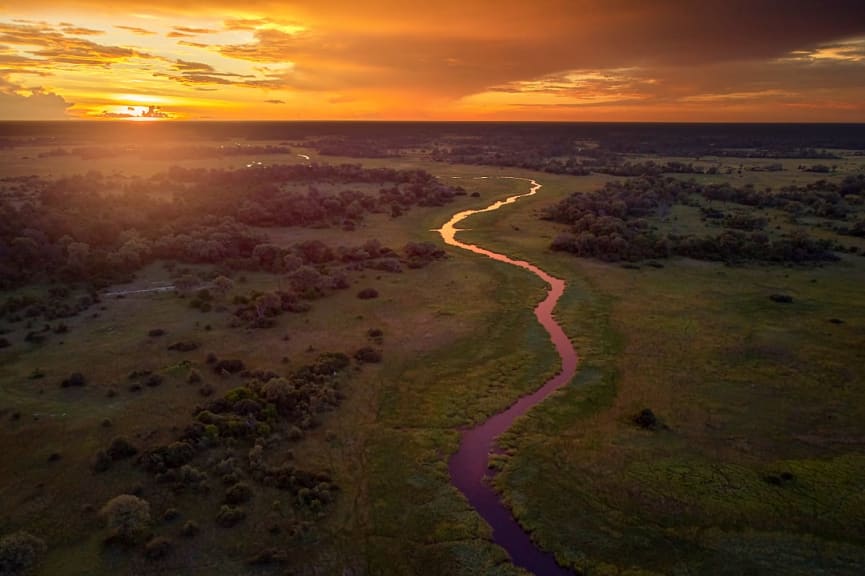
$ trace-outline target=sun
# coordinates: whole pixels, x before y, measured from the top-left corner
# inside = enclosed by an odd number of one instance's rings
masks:
[[[169,113],[165,112],[158,106],[152,104],[150,105],[116,105],[108,107],[102,110],[98,117],[105,119],[127,120],[131,121],[146,122],[170,119],[172,117]]]

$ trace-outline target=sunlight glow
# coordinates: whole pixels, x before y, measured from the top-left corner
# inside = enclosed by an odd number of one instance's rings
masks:
[[[865,86],[850,79],[865,76],[865,39],[861,32],[786,43],[766,29],[766,41],[782,46],[726,59],[698,34],[686,54],[667,42],[664,11],[647,11],[644,18],[634,19],[600,0],[589,19],[525,9],[521,3],[484,1],[422,5],[352,2],[296,3],[215,1],[211,8],[162,2],[64,3],[60,0],[33,0],[0,12],[0,118],[127,118],[116,106],[156,106],[172,119],[515,120],[601,120],[672,119],[696,121],[724,117],[734,121],[865,121]],[[644,35],[637,45],[616,39]]]

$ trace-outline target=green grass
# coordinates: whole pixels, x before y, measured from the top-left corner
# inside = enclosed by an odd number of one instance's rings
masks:
[[[0,352],[0,400],[3,458],[0,468],[2,509],[15,511],[0,520],[0,533],[25,527],[47,540],[50,550],[41,573],[105,574],[131,570],[140,574],[205,567],[215,574],[244,572],[244,559],[263,545],[288,546],[290,563],[340,574],[346,566],[378,571],[412,573],[438,565],[443,573],[516,574],[501,550],[489,542],[487,528],[448,483],[444,457],[456,447],[456,428],[493,414],[533,387],[534,375],[550,371],[556,357],[530,312],[543,287],[529,275],[454,249],[446,261],[396,275],[369,271],[352,275],[352,288],[314,303],[309,314],[280,316],[277,326],[268,330],[230,329],[228,313],[201,313],[188,307],[188,301],[171,294],[145,294],[103,299],[104,307],[65,321],[71,331],[36,346],[23,343],[24,327],[12,324],[12,347]],[[244,527],[229,531],[212,526],[221,488],[208,500],[174,499],[148,488],[145,494],[157,517],[170,505],[180,508],[183,521],[194,518],[203,526],[202,534],[171,559],[151,565],[135,554],[124,556],[101,550],[99,521],[92,512],[117,493],[127,492],[146,478],[125,463],[95,478],[88,467],[93,455],[118,435],[126,435],[142,448],[170,441],[201,400],[196,387],[184,383],[188,369],[177,364],[187,359],[219,393],[238,385],[238,378],[216,378],[204,363],[206,353],[241,358],[252,367],[281,371],[283,356],[294,366],[313,358],[318,351],[352,351],[366,344],[366,330],[375,326],[384,330],[384,365],[367,368],[347,383],[345,402],[302,442],[281,446],[272,458],[290,447],[303,468],[331,470],[342,491],[331,513],[317,524],[312,539],[297,541],[265,532],[272,502],[286,495],[259,488]],[[509,192],[484,181],[476,182],[481,198],[462,197],[447,207],[414,210],[397,219],[374,216],[354,234],[314,231],[300,234],[351,245],[372,237],[397,249],[408,240],[437,240],[433,230],[464,206],[480,207]],[[128,391],[127,373],[144,367],[166,376],[163,385],[136,393]],[[233,293],[279,287],[278,277],[249,273],[247,283],[237,283]],[[167,277],[159,264],[142,272],[130,288],[146,287]],[[89,384],[82,389],[59,389],[58,382],[74,370],[86,373]],[[194,340],[202,346],[191,353],[169,352],[165,347],[177,340]],[[375,300],[357,300],[356,291],[370,285],[381,293]],[[272,238],[281,244],[298,241],[295,232],[275,230]],[[180,526],[156,526],[156,533],[175,538]],[[169,334],[153,340],[146,333],[159,326]],[[27,379],[37,367],[46,373],[42,380]],[[60,462],[47,463],[49,453],[62,452]],[[8,419],[14,410],[24,414],[18,422]],[[115,398],[105,397],[109,387],[119,390]],[[113,420],[110,429],[99,425],[105,417]],[[524,351],[502,362],[514,348]]]
[[[22,327],[9,335],[14,347],[0,351],[0,478],[1,534],[24,527],[46,539],[51,547],[40,574],[187,573],[237,574],[248,571],[244,558],[265,544],[288,550],[290,569],[340,575],[346,569],[373,574],[520,574],[491,540],[488,527],[449,483],[446,458],[457,448],[459,428],[481,421],[542,384],[557,369],[557,357],[531,310],[544,293],[542,283],[524,271],[449,247],[448,260],[397,275],[370,271],[352,276],[352,289],[314,303],[309,314],[282,316],[270,330],[229,329],[227,313],[198,313],[172,294],[106,299],[99,316],[69,319],[70,334],[52,336],[41,346],[24,345]],[[472,216],[460,238],[532,262],[569,283],[555,313],[581,356],[576,379],[521,419],[501,441],[507,453],[496,457],[496,486],[535,539],[565,562],[590,574],[853,574],[865,566],[861,481],[865,468],[865,381],[865,262],[857,256],[820,268],[736,267],[681,260],[635,270],[578,259],[546,249],[561,227],[538,219],[539,211],[572,191],[592,191],[611,178],[599,175],[577,178],[497,168],[439,165],[406,158],[362,161],[369,166],[420,167],[479,194],[440,208],[414,210],[396,219],[374,214],[352,234],[325,230],[271,230],[273,241],[284,244],[315,238],[352,246],[372,237],[395,249],[412,240],[440,241],[434,230],[459,209],[480,207],[528,187],[523,181],[469,178],[504,174],[537,178],[544,186],[539,194],[496,212]],[[266,533],[270,516],[291,514],[282,494],[262,488],[251,505],[247,526],[230,531],[213,526],[214,500],[181,500],[182,519],[198,519],[203,533],[163,564],[101,550],[99,522],[83,505],[98,506],[143,480],[127,463],[95,478],[87,467],[94,453],[120,433],[148,446],[171,440],[201,399],[178,363],[187,358],[221,392],[238,384],[237,378],[219,379],[203,365],[206,352],[241,358],[253,367],[278,370],[310,360],[319,351],[352,351],[367,343],[366,329],[384,329],[384,364],[366,368],[346,382],[344,403],[302,442],[276,445],[271,456],[278,461],[289,447],[305,468],[331,470],[341,490],[335,505],[308,536],[297,539]],[[131,394],[126,374],[144,367],[166,375],[161,387]],[[706,228],[695,209],[675,210],[666,224],[689,234]],[[669,429],[646,433],[629,423],[633,413],[650,406]],[[278,287],[278,277],[251,273],[235,292]],[[60,390],[57,381],[74,370],[85,371],[91,381],[84,389]],[[196,339],[202,348],[187,354],[166,351],[169,342]],[[166,277],[158,265],[139,275],[140,286]],[[815,175],[786,171],[776,183],[810,181]],[[172,499],[155,492],[146,495],[160,514]],[[380,291],[378,300],[358,300],[354,294],[368,285]],[[776,291],[793,295],[792,305],[774,304],[767,297]],[[791,472],[795,480],[775,487],[764,477]],[[157,326],[170,334],[155,341],[145,334]],[[744,172],[746,178],[774,178],[779,174]],[[36,367],[47,372],[43,380],[27,379]],[[174,537],[179,526],[167,525],[157,531]],[[46,461],[54,450],[64,454],[60,463]],[[12,409],[23,412],[20,422],[8,419]],[[109,386],[119,387],[115,399],[104,396]]]
[[[855,573],[865,567],[865,548],[859,527],[865,503],[855,482],[865,471],[860,449],[863,444],[865,340],[865,266],[860,257],[846,257],[841,263],[820,268],[753,267],[740,269],[683,260],[666,262],[666,268],[630,270],[547,252],[546,247],[556,228],[532,221],[532,211],[551,203],[565,191],[554,178],[545,178],[541,196],[525,200],[522,210],[478,217],[487,221],[468,237],[487,247],[529,259],[570,283],[557,315],[581,354],[581,369],[572,385],[536,408],[507,435],[508,456],[496,462],[502,471],[495,482],[525,527],[563,562],[591,574],[622,573]],[[630,418],[645,406],[653,409],[670,429],[653,433],[632,426]],[[775,291],[794,295],[794,304],[780,306],[767,299]],[[765,477],[789,472],[796,478],[780,487],[766,482]],[[679,226],[695,231],[695,217],[677,213]],[[830,324],[829,318],[842,318],[845,324]]]

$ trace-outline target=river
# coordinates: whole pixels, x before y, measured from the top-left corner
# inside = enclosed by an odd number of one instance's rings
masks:
[[[449,470],[452,483],[460,490],[479,514],[492,528],[494,541],[506,550],[513,563],[539,576],[574,575],[571,571],[558,565],[552,554],[539,549],[518,523],[491,486],[491,473],[489,467],[489,456],[494,447],[495,439],[509,429],[517,417],[521,416],[571,380],[576,373],[577,355],[570,341],[553,316],[555,305],[564,292],[566,284],[563,280],[554,277],[527,261],[517,260],[481,247],[456,240],[456,235],[460,230],[456,225],[474,214],[493,211],[538,192],[543,185],[531,179],[508,177],[501,178],[524,180],[530,184],[529,192],[512,196],[482,209],[460,211],[438,230],[445,243],[527,270],[542,279],[549,286],[547,296],[534,308],[535,316],[547,331],[561,359],[561,371],[534,392],[522,397],[507,409],[494,415],[473,428],[463,431],[459,448],[449,461]]]

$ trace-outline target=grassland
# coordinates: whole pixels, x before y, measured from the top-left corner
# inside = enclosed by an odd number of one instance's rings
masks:
[[[502,409],[554,372],[558,360],[531,312],[544,287],[523,271],[450,249],[446,261],[396,275],[368,271],[351,276],[352,289],[315,303],[307,314],[281,316],[271,330],[230,329],[226,313],[200,313],[172,293],[105,298],[100,309],[68,321],[69,334],[52,336],[42,346],[20,345],[21,333],[11,335],[17,346],[0,351],[0,423],[1,534],[26,527],[50,544],[39,574],[226,574],[294,571],[299,574],[520,574],[490,540],[488,528],[449,483],[446,462],[457,446],[458,430]],[[305,239],[332,239],[350,245],[375,237],[392,248],[413,240],[438,241],[433,230],[459,209],[481,207],[525,188],[522,181],[471,178],[503,174],[535,178],[545,185],[540,194],[497,212],[473,217],[461,238],[533,262],[569,283],[556,314],[582,357],[576,380],[521,420],[505,440],[496,483],[522,524],[564,563],[590,574],[855,574],[865,567],[863,475],[865,423],[865,260],[854,255],[822,268],[728,267],[685,260],[636,269],[578,259],[546,249],[560,228],[537,218],[540,210],[572,192],[594,190],[610,176],[568,177],[508,169],[436,164],[404,158],[360,161],[366,166],[420,167],[477,193],[443,207],[417,209],[397,219],[375,214],[355,231],[270,229],[271,239],[285,245]],[[375,326],[384,330],[384,362],[355,373],[344,384],[345,401],[302,441],[274,447],[274,458],[293,456],[309,468],[329,470],[342,490],[330,512],[297,538],[267,532],[271,516],[289,514],[278,493],[264,489],[255,495],[246,524],[233,530],[213,526],[213,501],[185,503],[180,518],[199,520],[203,531],[193,542],[178,537],[179,524],[161,523],[155,529],[179,542],[173,556],[155,562],[102,549],[103,532],[93,511],[114,495],[136,489],[141,472],[125,465],[95,478],[89,466],[95,452],[120,433],[146,445],[169,441],[202,398],[184,379],[191,366],[221,393],[239,382],[209,373],[205,353],[241,358],[257,368],[277,370],[305,363],[319,351],[351,351],[367,343],[366,331]],[[289,553],[286,566],[250,568],[245,559],[260,545],[277,546]],[[757,185],[810,181],[825,176],[791,170],[780,173],[742,172]],[[167,330],[169,341],[193,339],[202,346],[188,355],[169,351],[146,333],[157,326]],[[162,386],[129,392],[127,373],[144,367],[165,376]],[[682,210],[660,225],[687,232],[706,228],[693,211]],[[649,406],[665,426],[654,432],[635,428],[631,416]],[[235,291],[274,288],[280,280],[272,275],[252,274]],[[111,160],[72,164],[59,158],[54,173],[93,168],[111,173]],[[86,371],[91,382],[82,389],[59,389],[57,381],[72,371]],[[153,266],[126,289],[168,279],[161,266]],[[359,301],[354,293],[365,286],[378,289],[379,299]],[[767,296],[778,291],[794,296],[792,304],[774,304]],[[154,493],[148,495],[159,517],[168,503]],[[837,175],[860,168],[850,159]],[[115,168],[124,171],[159,169],[129,165]],[[46,373],[43,379],[28,378],[38,368]],[[38,164],[15,165],[25,174]],[[327,162],[359,161],[328,156]]]
[[[550,233],[538,234],[530,212],[553,202],[562,188],[550,178],[543,195],[527,200],[522,210],[479,217],[469,239],[535,261],[543,268],[566,279],[577,292],[561,303],[559,317],[582,356],[581,370],[572,386],[525,417],[505,439],[510,450],[496,483],[520,519],[542,545],[556,552],[561,562],[588,573],[855,574],[865,566],[861,524],[865,503],[856,483],[865,471],[863,457],[865,299],[860,288],[865,280],[865,266],[860,257],[846,257],[838,264],[819,268],[733,267],[682,260],[666,262],[664,268],[633,269],[564,257],[545,251]],[[632,417],[647,406],[660,416],[664,428],[651,433],[634,426]],[[767,296],[779,292],[794,295],[793,305],[772,303]],[[700,222],[680,214],[678,226],[699,228]]]
[[[70,331],[37,346],[23,342],[23,327],[9,326],[13,346],[2,351],[0,407],[3,411],[2,503],[5,511],[0,532],[27,529],[49,542],[49,553],[40,567],[40,574],[193,573],[234,574],[251,570],[245,563],[254,550],[266,544],[288,549],[288,564],[301,572],[342,573],[345,569],[383,573],[415,573],[440,565],[441,573],[514,572],[502,551],[489,542],[486,528],[448,484],[444,457],[456,447],[457,428],[500,410],[533,387],[536,375],[551,371],[556,361],[530,311],[542,287],[528,276],[454,252],[447,261],[399,274],[364,272],[351,277],[353,288],[316,303],[307,314],[282,316],[271,330],[231,329],[227,313],[201,313],[173,293],[148,293],[106,298],[85,315],[65,321]],[[354,374],[344,385],[345,403],[302,441],[275,448],[274,459],[291,452],[305,468],[329,470],[342,491],[333,508],[309,533],[294,538],[267,533],[272,515],[287,515],[279,493],[264,488],[254,497],[245,526],[232,531],[212,525],[214,499],[182,502],[180,519],[198,521],[203,531],[193,542],[179,537],[180,522],[156,522],[155,533],[174,539],[178,549],[168,558],[154,563],[141,556],[102,550],[103,531],[94,511],[115,494],[144,491],[157,519],[174,501],[145,485],[140,471],[128,465],[114,466],[110,472],[95,477],[90,467],[95,453],[120,434],[145,447],[172,441],[202,398],[185,380],[191,368],[200,371],[219,395],[239,384],[239,378],[214,376],[205,363],[205,354],[241,358],[254,368],[277,371],[309,361],[320,351],[351,351],[365,345],[368,328],[383,329],[385,363]],[[481,198],[464,198],[446,207],[414,211],[397,219],[375,215],[354,233],[339,233],[339,243],[357,244],[374,237],[395,248],[410,240],[435,240],[433,229],[462,206],[477,206],[513,192],[497,183],[476,181]],[[314,238],[335,240],[333,230],[271,230],[274,242],[287,244]],[[161,386],[132,393],[127,374],[146,368],[166,378]],[[134,283],[109,289],[134,290],[169,281],[166,271],[159,264],[140,273]],[[278,287],[280,278],[256,272],[227,295]],[[89,384],[83,388],[61,389],[58,381],[74,371],[86,372]],[[188,354],[166,350],[167,343],[193,339],[201,348]],[[373,300],[358,300],[354,293],[361,287],[375,287],[381,296]],[[148,338],[147,331],[159,327],[168,333],[161,339]],[[503,350],[524,350],[503,360]],[[45,374],[41,379],[30,379],[35,370]]]

